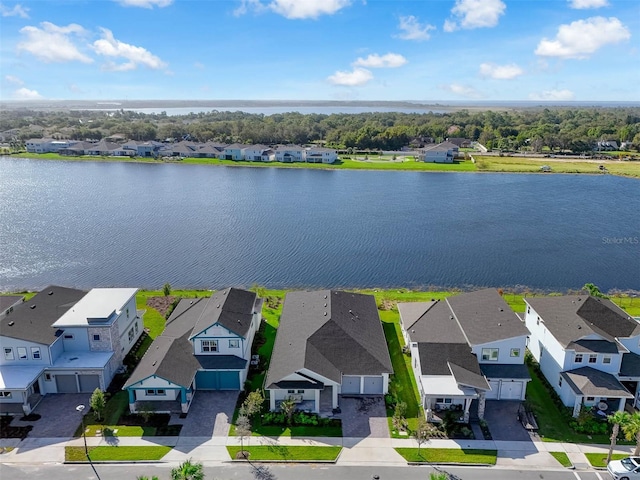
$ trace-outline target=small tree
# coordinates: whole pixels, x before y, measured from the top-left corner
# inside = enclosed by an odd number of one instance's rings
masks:
[[[612,453],[617,441],[617,437],[619,433],[620,426],[625,424],[629,418],[629,414],[624,411],[618,411],[613,414],[607,417],[608,422],[613,425],[612,432],[610,439],[611,440],[606,462],[607,464],[611,461]]]
[[[583,287],[584,290],[588,291],[589,295],[600,298],[607,298],[594,283],[586,283]]]
[[[103,391],[97,388],[93,392],[90,401],[90,407],[93,411],[97,421],[103,420],[102,419],[106,405],[106,401],[105,396]]]
[[[287,418],[287,425],[291,427],[293,413],[294,413],[296,405],[295,401],[290,397],[280,402],[280,408]]]
[[[396,404],[392,418],[392,424],[394,429],[398,432],[402,431],[406,431],[408,425],[405,417],[407,406],[405,402],[400,402]]]
[[[640,455],[640,411],[635,411],[629,415],[627,419],[621,426],[623,432],[626,440],[630,441],[635,439],[636,443],[635,451],[634,452],[634,456]]]
[[[192,462],[190,458],[179,465],[179,466],[171,470],[171,480],[204,480],[203,464],[198,462]]]
[[[151,477],[143,476],[138,476],[136,480],[159,480],[159,478],[155,475]]]
[[[145,423],[148,423],[155,410],[153,406],[149,403],[142,403],[139,409],[138,410],[138,415],[140,415],[143,419]]]
[[[171,287],[170,283],[165,283],[163,287],[163,292],[164,296],[169,296],[171,293]]]
[[[236,421],[236,434],[240,437],[241,443],[241,453],[244,458],[247,458],[247,452],[244,451],[244,441],[245,437],[250,437],[252,433],[252,427],[250,419],[245,413],[241,413],[238,417]]]
[[[429,424],[425,419],[419,418],[416,428],[412,433],[412,436],[416,441],[418,445],[418,455],[420,455],[420,451],[422,444],[426,443],[431,438]]]
[[[257,390],[249,393],[247,397],[243,403],[241,407],[247,417],[252,418],[261,411],[264,402],[264,398],[261,391]]]

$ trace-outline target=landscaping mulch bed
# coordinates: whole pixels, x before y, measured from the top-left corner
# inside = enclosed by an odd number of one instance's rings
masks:
[[[150,307],[156,310],[165,318],[167,312],[173,303],[173,302],[179,298],[174,296],[170,295],[168,296],[164,296],[148,297],[146,304]]]
[[[170,414],[151,414],[147,422],[139,415],[122,415],[117,423],[120,425],[129,426],[152,427],[156,428],[155,436],[178,436],[182,428],[182,425],[168,425],[170,418]]]
[[[31,426],[15,427],[10,425],[11,421],[13,420],[13,416],[0,416],[0,438],[18,438],[22,440],[26,438],[33,427]]]

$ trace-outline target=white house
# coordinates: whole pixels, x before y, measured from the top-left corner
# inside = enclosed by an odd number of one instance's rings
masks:
[[[302,146],[296,145],[279,145],[275,151],[275,160],[279,162],[288,163],[297,162],[301,162],[305,161],[305,150]]]
[[[484,417],[486,399],[505,400],[524,400],[527,383],[530,379],[524,360],[528,329],[495,289],[485,289],[429,302],[398,303],[402,333],[411,353],[413,369],[428,420],[437,420],[437,412],[444,410],[459,410],[465,422],[469,420],[471,404],[477,399],[479,419]]]
[[[262,162],[266,162],[275,160],[275,154],[273,150],[269,147],[265,145],[252,145],[246,146],[243,150],[244,160],[251,161]]]
[[[235,143],[236,144],[227,145],[223,150],[220,157],[221,159],[230,160],[244,160],[244,149],[248,146]]]
[[[597,408],[604,414],[623,409],[626,401],[637,407],[640,381],[640,324],[611,301],[586,295],[573,295],[556,297],[524,298],[527,306],[525,317],[526,324],[531,333],[528,347],[535,359],[539,362],[541,371],[560,397],[565,405],[572,408],[574,416],[578,415],[582,407]]]
[[[382,395],[388,392],[389,377],[393,370],[374,296],[338,291],[323,290],[290,292],[286,296],[265,385],[270,395],[270,409],[275,411],[283,400],[291,398],[297,403],[297,408],[327,415],[339,407],[339,395]]]
[[[129,409],[134,413],[146,402],[151,402],[155,411],[181,412],[186,413],[197,390],[240,390],[244,388],[250,363],[252,342],[261,320],[262,301],[254,292],[233,288],[217,291],[210,298],[184,299],[180,301],[167,321],[165,331],[155,339],[123,388],[129,392]]]
[[[26,302],[16,305],[12,311],[0,319],[0,338],[2,346],[2,355],[0,359],[0,412],[11,414],[29,414],[44,395],[59,393],[90,393],[97,387],[105,391],[116,372],[122,365],[122,360],[136,342],[143,330],[142,318],[136,310],[135,297],[137,289],[93,289],[89,293],[78,290],[52,286],[45,289]]]
[[[443,142],[436,145],[426,147],[420,150],[418,154],[418,160],[429,163],[453,163],[454,159],[458,156],[459,148],[456,144],[449,142]]]
[[[337,151],[333,149],[317,147],[310,147],[305,149],[304,156],[306,162],[311,163],[321,163],[330,164],[334,163],[337,159]]]

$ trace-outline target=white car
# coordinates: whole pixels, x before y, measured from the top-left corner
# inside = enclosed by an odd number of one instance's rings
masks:
[[[625,480],[640,479],[640,457],[628,457],[621,460],[617,460],[609,462],[607,469],[609,473],[613,478],[615,480]]]

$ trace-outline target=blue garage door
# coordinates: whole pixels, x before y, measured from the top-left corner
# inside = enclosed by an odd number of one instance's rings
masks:
[[[196,375],[196,390],[240,390],[239,371],[199,371]]]

